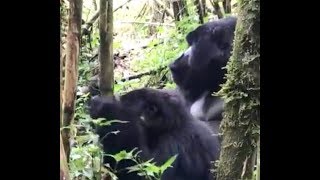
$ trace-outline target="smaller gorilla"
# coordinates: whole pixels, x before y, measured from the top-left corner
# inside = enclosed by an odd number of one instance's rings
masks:
[[[154,159],[157,164],[162,164],[172,156],[178,155],[176,161],[172,164],[173,167],[166,170],[163,175],[162,180],[211,180],[215,179],[210,170],[213,166],[213,162],[219,158],[220,147],[218,137],[213,135],[215,133],[210,129],[201,121],[197,121],[193,119],[190,113],[184,106],[179,96],[168,91],[164,90],[158,90],[147,88],[142,88],[130,92],[117,98],[115,97],[94,97],[91,102],[90,114],[93,118],[104,117],[123,120],[131,123],[118,125],[120,133],[107,142],[103,140],[104,149],[110,152],[109,148],[120,150],[124,149],[129,150],[130,148],[137,147],[142,151],[141,155],[144,160]],[[103,129],[97,132],[102,136],[109,130]],[[129,179],[123,176],[122,180]]]
[[[185,99],[192,115],[198,119],[208,121],[221,120],[224,107],[223,101],[218,97],[211,96],[211,94],[220,90],[222,85],[225,81],[226,69],[223,69],[226,65],[230,57],[233,46],[234,33],[237,21],[236,17],[229,17],[205,23],[197,28],[186,36],[186,40],[190,47],[178,58],[172,63],[169,66],[174,81],[177,85],[178,89]]]

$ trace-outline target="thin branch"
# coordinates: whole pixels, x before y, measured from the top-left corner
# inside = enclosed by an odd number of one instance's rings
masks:
[[[82,31],[82,35],[87,35],[89,33],[89,29],[94,23],[97,19],[98,19],[100,10],[98,10],[87,23],[83,26]]]
[[[175,27],[175,25],[173,24],[163,23],[149,22],[145,22],[131,21],[116,21],[116,23],[127,23],[140,24],[155,25],[162,26],[166,26]]]
[[[157,4],[162,8],[163,8],[166,14],[173,18],[174,18],[174,15],[163,5],[165,4],[163,4],[157,0],[155,0],[156,4]]]
[[[167,66],[162,66],[157,69],[142,73],[135,75],[129,76],[116,81],[115,84],[118,84],[118,82],[123,82],[131,80],[140,78],[147,75],[153,75],[160,71],[161,71],[167,68]]]
[[[123,7],[125,5],[131,1],[133,0],[127,0],[127,1],[115,9],[114,10],[113,12],[115,12],[119,9]]]

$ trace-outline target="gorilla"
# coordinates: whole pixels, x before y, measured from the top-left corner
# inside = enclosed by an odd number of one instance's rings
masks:
[[[194,118],[206,121],[210,121],[213,123],[214,129],[218,129],[219,123],[222,119],[222,115],[224,107],[224,103],[223,100],[216,96],[212,96],[212,93],[219,91],[221,89],[221,85],[225,82],[226,69],[224,69],[231,55],[237,18],[235,17],[227,17],[222,19],[212,21],[204,24],[187,34],[186,39],[189,47],[182,55],[169,65],[173,80],[177,86],[177,90],[186,100],[186,104]]]
[[[214,161],[219,158],[220,148],[218,137],[214,136],[214,132],[202,121],[194,120],[187,108],[186,109],[178,94],[174,94],[166,90],[159,90],[147,88],[141,88],[129,92],[119,97],[114,96],[108,97],[97,96],[92,99],[90,103],[90,114],[92,118],[96,118],[103,117],[109,119],[117,119],[130,122],[126,124],[120,124],[103,127],[98,128],[97,133],[102,137],[111,130],[119,129],[120,133],[111,137],[105,138],[102,142],[104,149],[107,153],[113,153],[122,150],[130,150],[137,146],[141,151],[142,160],[148,160],[153,158],[157,165],[161,165],[171,157],[177,155],[176,159],[170,168],[165,171],[161,180],[215,180],[214,174],[210,170],[213,166]],[[119,175],[120,180],[135,179],[139,179],[138,175],[135,177],[133,172],[129,175],[123,173]],[[132,165],[132,162],[128,162],[124,165]],[[111,159],[105,159],[106,162]]]

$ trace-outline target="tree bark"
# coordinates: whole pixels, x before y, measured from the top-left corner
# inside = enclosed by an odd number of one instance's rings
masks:
[[[94,9],[96,12],[98,8],[97,5],[96,0],[92,0],[92,4],[94,8]]]
[[[258,143],[257,147],[258,145],[257,150],[257,176],[256,180],[260,180],[260,141],[259,139]]]
[[[181,12],[181,17],[189,16],[187,5],[187,4],[186,0],[179,0],[179,4]]]
[[[174,17],[175,21],[180,21],[180,17],[179,13],[180,11],[179,2],[178,1],[174,1],[172,2]]]
[[[231,0],[223,0],[223,6],[225,14],[227,14],[231,13]]]
[[[202,0],[201,1],[199,0],[194,0],[194,5],[195,5],[197,9],[197,13],[199,17],[199,21],[201,25],[202,24],[204,23],[203,15],[204,17],[203,12]]]
[[[63,112],[63,127],[69,126],[72,123],[74,115],[74,110],[76,94],[77,80],[78,61],[79,57],[80,45],[81,23],[82,19],[82,6],[83,0],[69,0],[70,7],[69,16],[67,36],[66,56],[65,75],[64,87],[63,96],[63,106],[62,104]],[[62,132],[62,136],[67,159],[69,163],[70,146],[69,142],[70,136],[70,132],[68,128],[64,128]]]
[[[215,12],[217,15],[219,19],[223,18],[223,12],[222,14],[220,6],[217,0],[210,0],[210,4],[211,2],[213,9],[214,7]]]
[[[158,0],[154,0],[157,5],[159,6],[159,10],[162,9],[166,15],[171,17],[174,18],[174,15],[170,12],[169,8],[170,9],[166,3],[165,4],[161,3],[162,2]],[[164,22],[162,17],[161,22]]]
[[[63,51],[61,39],[61,34],[60,36],[60,127],[64,126],[63,125],[63,118],[62,111],[63,95],[62,97],[63,91],[63,55],[62,51]]]
[[[187,16],[188,16],[188,11],[185,0],[173,0],[172,3],[174,15],[175,21],[180,21],[182,17]]]
[[[239,0],[239,8],[238,20],[236,29],[233,54],[227,66],[228,73],[226,82],[218,93],[226,101],[224,118],[221,125],[222,137],[222,146],[219,164],[217,171],[218,180],[243,179],[252,179],[254,165],[257,145],[260,131],[260,0]]]
[[[60,132],[60,180],[70,180],[68,165],[65,151],[64,150],[63,142],[62,137]]]
[[[203,16],[206,17],[207,15],[206,8],[207,10],[206,1],[207,0],[201,0],[202,8],[203,12]]]
[[[160,5],[155,1],[157,0],[153,0],[152,3],[152,17],[151,22],[153,23],[158,22],[162,22],[162,15],[160,11]],[[152,35],[156,33],[156,26],[152,25],[150,25],[149,28],[149,34]]]
[[[113,95],[114,76],[113,72],[114,68],[113,55],[113,45],[112,47],[113,39],[113,1],[111,0],[100,0],[100,18],[99,22],[100,22],[99,26],[100,38],[99,59],[100,65],[100,81],[99,85],[101,94],[104,95]]]

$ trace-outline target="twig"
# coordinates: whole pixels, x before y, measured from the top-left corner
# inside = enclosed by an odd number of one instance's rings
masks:
[[[116,81],[115,84],[118,84],[118,82],[123,82],[131,80],[140,78],[147,75],[153,75],[160,71],[161,71],[167,68],[167,66],[162,66],[157,69],[142,73],[135,75],[129,76]]]
[[[127,0],[127,1],[115,9],[114,8],[114,12],[121,8],[125,5],[131,1],[133,0]]]
[[[147,7],[147,3],[145,3],[139,13],[135,18],[135,20],[142,16],[143,16],[146,11]]]

